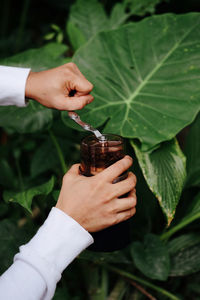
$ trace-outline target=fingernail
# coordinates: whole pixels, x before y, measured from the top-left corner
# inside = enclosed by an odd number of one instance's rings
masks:
[[[133,161],[132,157],[128,156],[130,155],[125,155],[127,156],[125,157],[131,161]]]

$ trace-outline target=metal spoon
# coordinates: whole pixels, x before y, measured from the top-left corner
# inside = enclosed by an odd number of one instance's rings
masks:
[[[82,128],[88,131],[90,131],[95,135],[97,139],[104,141],[105,139],[105,138],[98,130],[94,128],[89,124],[82,121],[81,122],[80,116],[76,113],[72,111],[67,113],[70,118],[71,119],[81,126]]]

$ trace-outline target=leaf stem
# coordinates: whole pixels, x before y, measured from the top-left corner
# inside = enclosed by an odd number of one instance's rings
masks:
[[[54,145],[57,151],[58,157],[59,158],[63,173],[66,173],[67,171],[67,170],[64,157],[63,153],[59,144],[55,136],[52,131],[52,130],[49,129],[48,131]]]
[[[169,230],[161,235],[160,238],[161,240],[165,240],[165,241],[169,239],[172,235],[183,228],[187,225],[194,221],[195,220],[199,218],[200,218],[200,212],[199,212],[194,215],[190,217],[185,220],[184,220],[177,225],[173,227]]]
[[[112,271],[124,277],[129,278],[133,280],[158,292],[166,296],[170,299],[175,300],[179,300],[181,299],[172,294],[164,289],[149,282],[132,274],[128,272],[117,268],[109,265],[105,265],[105,267],[111,271]]]
[[[19,184],[21,191],[24,191],[24,186],[22,174],[19,162],[19,159],[17,158],[15,159],[17,171],[18,174]]]

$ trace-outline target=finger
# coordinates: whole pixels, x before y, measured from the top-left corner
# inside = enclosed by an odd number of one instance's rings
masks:
[[[114,184],[113,187],[113,192],[115,197],[119,197],[129,192],[135,188],[136,184],[136,176],[131,172],[129,172],[128,175],[127,179],[126,179]]]
[[[83,76],[78,76],[74,79],[72,84],[73,84],[74,89],[77,91],[77,95],[86,95],[90,93],[92,91],[93,87],[92,83],[90,82],[82,75]]]
[[[88,94],[88,95],[76,97],[77,96],[71,97],[63,97],[61,101],[58,103],[56,108],[60,109],[61,110],[67,110],[69,111],[82,109],[84,106],[90,103],[94,100],[94,97],[92,95]]]
[[[131,157],[127,155],[122,159],[118,161],[112,165],[107,168],[97,175],[96,176],[100,177],[105,180],[107,181],[107,180],[111,182],[120,175],[124,172],[131,166],[133,161]]]
[[[116,224],[129,219],[136,213],[136,208],[134,207],[130,209],[119,213],[117,215],[117,220]]]
[[[136,188],[134,188],[128,193],[127,197],[132,196],[133,197],[137,197],[136,192]],[[120,199],[121,199],[121,198],[120,197]]]
[[[135,207],[137,203],[137,198],[135,194],[130,196],[129,196],[125,198],[115,199],[114,210],[115,212],[119,213],[124,211],[129,210]]]

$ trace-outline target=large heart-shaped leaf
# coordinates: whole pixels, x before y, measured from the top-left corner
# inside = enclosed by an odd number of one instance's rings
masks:
[[[20,133],[31,133],[36,132],[42,129],[49,127],[52,121],[53,117],[52,110],[46,108],[39,104],[34,101],[30,100],[28,105],[29,106],[20,108],[18,107],[12,106],[8,106],[0,107],[0,125],[1,127],[5,127],[9,129],[12,129],[12,131]]]
[[[187,186],[191,186],[200,185],[200,114],[199,114],[196,119],[194,123],[192,124],[188,135],[186,141],[185,153],[187,158],[187,180],[186,184]]]
[[[105,132],[117,133],[127,138],[138,138],[142,143],[143,150],[149,149],[161,142],[172,138],[184,127],[192,122],[200,109],[200,53],[199,49],[200,31],[200,13],[191,13],[184,15],[176,15],[168,14],[146,18],[140,22],[127,25],[115,30],[99,33],[86,44],[77,51],[73,59],[83,73],[95,86],[93,94],[96,100],[81,112],[82,119],[96,126],[102,125],[106,122]],[[67,113],[63,113],[64,122],[68,123]]]
[[[137,144],[132,141],[131,140],[131,144],[135,151],[138,161],[148,185],[151,190],[154,194],[158,200],[161,207],[168,220],[168,225],[170,224],[174,216],[176,207],[180,198],[185,181],[186,175],[186,161],[184,156],[176,140],[175,139],[171,141],[163,143],[159,148],[150,153],[141,151]]]
[[[77,0],[76,3],[71,6],[70,13],[69,21],[74,24],[81,30],[84,35],[86,39],[88,39],[94,35],[99,31],[102,30],[107,29],[108,25],[108,20],[106,14],[102,5],[99,1],[95,0]]]
[[[86,38],[85,37],[82,33],[80,29],[73,23],[69,21],[66,26],[66,29],[70,43],[72,46],[74,50],[76,50],[86,42]]]
[[[131,251],[134,263],[139,270],[148,277],[153,279],[166,280],[168,276],[170,269],[170,263],[168,251],[164,244],[161,241],[158,236],[151,234],[149,234],[144,237],[144,243],[139,242],[135,242],[132,244]]]
[[[54,186],[54,177],[52,177],[49,181],[39,186],[33,187],[27,190],[21,192],[11,191],[6,191],[3,193],[3,197],[6,202],[14,202],[18,203],[25,208],[31,213],[31,208],[32,200],[35,196],[40,195],[48,195],[52,190]]]

